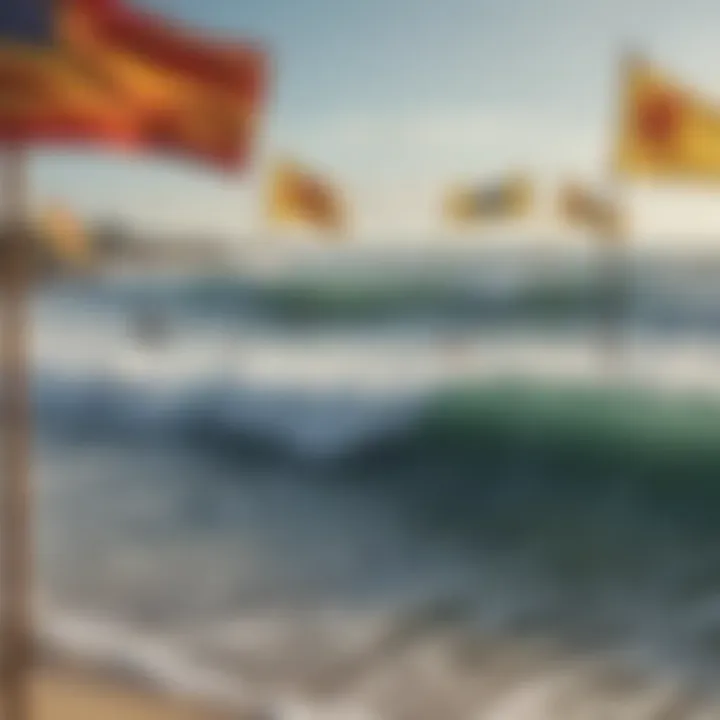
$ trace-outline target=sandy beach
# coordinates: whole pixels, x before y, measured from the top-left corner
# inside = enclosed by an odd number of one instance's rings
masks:
[[[49,671],[39,671],[34,686],[34,708],[36,720],[130,720],[189,720],[218,718],[219,714],[210,712],[185,701],[171,699],[112,683],[84,677],[78,674]]]

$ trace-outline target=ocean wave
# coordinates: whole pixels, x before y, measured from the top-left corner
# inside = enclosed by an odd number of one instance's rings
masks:
[[[717,600],[720,587],[717,565],[720,402],[703,397],[689,398],[627,388],[514,383],[472,384],[400,398],[308,395],[196,383],[181,396],[175,386],[112,376],[86,378],[41,376],[36,397],[46,433],[72,432],[78,439],[103,437],[113,443],[115,457],[79,472],[73,448],[63,449],[67,467],[52,457],[47,511],[77,513],[55,518],[54,528],[67,532],[91,514],[80,498],[106,508],[95,531],[122,524],[122,533],[89,543],[124,561],[95,566],[75,548],[95,587],[109,574],[125,598],[100,587],[105,604],[90,619],[73,612],[46,614],[42,641],[62,657],[166,690],[194,695],[240,711],[264,709],[271,717],[466,720],[472,718],[546,720],[559,716],[580,720],[598,716],[653,720],[674,716],[699,720],[717,715]],[[170,462],[161,446],[165,472],[149,469],[122,448],[123,444],[181,438],[184,450],[226,454],[227,479],[212,482],[218,467]],[[244,533],[221,550],[212,539],[221,529],[218,518],[191,529],[175,501],[186,483],[197,489],[190,497],[231,510],[239,498],[264,497],[226,520],[229,528]],[[254,484],[247,466],[257,456],[277,475],[290,457],[289,481],[271,493],[272,476]],[[266,532],[275,551],[241,572],[242,554]],[[323,446],[298,442],[291,428],[316,423],[327,435]],[[331,435],[343,412],[353,419],[352,433]],[[264,577],[290,569],[289,577],[272,592]],[[63,504],[57,497],[62,481],[75,488]],[[387,521],[357,498],[378,500]],[[298,459],[311,463],[309,473],[296,473]],[[173,612],[172,597],[194,609]],[[173,529],[160,549],[150,541]],[[391,536],[367,549],[367,540],[382,538],[391,526]],[[343,505],[325,502],[334,489]],[[244,408],[241,422],[231,411],[237,403]],[[356,591],[366,582],[373,586],[366,597]],[[395,534],[409,532],[406,549]],[[307,603],[293,603],[292,587]],[[249,592],[249,607],[237,599]]]
[[[495,324],[534,322],[586,322],[606,312],[609,291],[622,299],[628,321],[651,326],[676,327],[689,323],[708,331],[719,328],[717,274],[679,268],[658,269],[648,265],[628,265],[611,288],[600,270],[591,263],[540,271],[535,267],[495,264],[453,269],[439,268],[433,273],[419,276],[407,273],[323,274],[266,280],[230,276],[120,279],[101,284],[66,286],[46,292],[41,301],[43,307],[62,307],[74,311],[91,308],[96,312],[134,312],[150,306],[172,318],[214,319],[227,323],[260,323],[289,329],[293,327],[352,325],[421,321],[449,323],[476,322]]]
[[[664,380],[642,390],[620,376],[600,383],[574,376],[559,344],[542,354],[533,344],[516,346],[512,356],[543,368],[535,380],[499,379],[509,357],[487,345],[478,352],[491,367],[485,378],[446,386],[455,371],[430,373],[428,367],[448,363],[448,357],[429,357],[412,383],[416,349],[397,350],[381,340],[364,355],[365,338],[326,364],[327,348],[275,344],[266,337],[252,338],[218,375],[220,355],[195,328],[165,348],[139,349],[83,295],[78,306],[101,313],[74,335],[59,321],[40,353],[34,399],[40,433],[38,498],[42,529],[43,584],[59,611],[43,613],[41,642],[49,653],[153,686],[288,720],[361,717],[376,720],[530,720],[610,718],[706,720],[717,715],[719,543],[720,400],[717,395],[670,392]],[[207,314],[271,313],[252,292],[228,282],[226,300],[216,300],[213,288],[187,301]],[[122,321],[140,295],[120,287],[106,297]],[[301,317],[328,317],[325,299],[314,298]],[[272,357],[280,361],[266,383],[253,371]],[[497,283],[493,302],[504,303],[514,284]],[[158,303],[187,285],[157,287]],[[393,307],[401,315],[412,311],[412,297]],[[353,299],[346,306],[357,319],[362,301]],[[390,381],[368,380],[381,367]],[[474,374],[483,363],[470,358],[467,370]],[[311,383],[309,370],[329,376]]]
[[[511,534],[513,527],[520,537],[538,536],[568,547],[568,556],[572,554],[572,543],[583,537],[593,545],[601,535],[606,554],[598,561],[622,567],[627,544],[637,541],[627,518],[651,514],[663,522],[690,528],[697,534],[714,538],[720,517],[720,402],[707,396],[686,397],[627,388],[576,387],[502,383],[494,386],[466,386],[437,395],[403,432],[354,450],[346,457],[347,467],[363,468],[366,475],[381,474],[386,491],[397,493],[425,527],[464,541]],[[567,560],[574,572],[592,572],[593,564],[579,549],[577,558]],[[587,507],[596,507],[599,513],[596,526],[587,520]],[[627,534],[617,534],[617,523],[626,525]]]
[[[634,388],[521,382],[470,383],[447,391],[430,388],[405,393],[256,387],[215,380],[162,384],[149,379],[116,376],[64,377],[41,375],[36,386],[36,407],[41,430],[53,435],[151,441],[180,441],[201,448],[252,455],[342,461],[355,465],[402,465],[452,463],[454,473],[479,467],[505,467],[505,472],[518,473],[523,468],[557,478],[570,478],[581,471],[585,484],[595,479],[639,486],[650,480],[657,489],[685,482],[714,493],[720,461],[720,400],[707,396],[685,396]]]
[[[391,436],[417,414],[423,399],[409,395],[382,396],[348,390],[327,391],[246,387],[215,380],[197,381],[186,386],[112,376],[64,377],[41,375],[36,383],[35,406],[40,430],[50,436],[80,439],[108,439],[117,441],[178,442],[209,450],[243,453],[246,457],[265,456],[326,460],[346,454],[351,447],[371,443],[374,438]]]

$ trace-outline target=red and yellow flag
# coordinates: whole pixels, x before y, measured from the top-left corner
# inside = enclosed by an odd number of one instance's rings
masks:
[[[120,0],[10,0],[11,11],[0,11],[0,141],[51,142],[79,141],[118,145],[127,149],[185,156],[230,169],[248,160],[267,81],[266,56],[256,46],[231,44],[193,36],[162,19],[124,5]]]
[[[614,161],[617,173],[630,176],[693,181],[720,180],[720,106],[716,107],[697,93],[680,84],[639,57],[625,61],[622,80],[624,88],[619,131],[617,136]]]
[[[27,2],[23,0],[12,0],[0,4],[0,142],[66,142],[80,140],[129,143],[137,133],[136,123],[128,114],[119,112],[108,92],[79,73],[68,54],[60,50],[57,34],[60,5],[54,8],[51,2]]]
[[[345,208],[339,192],[329,181],[311,172],[294,161],[282,161],[277,163],[271,175],[267,203],[267,216],[270,223],[276,225],[304,225],[323,229],[339,231],[346,225]]]

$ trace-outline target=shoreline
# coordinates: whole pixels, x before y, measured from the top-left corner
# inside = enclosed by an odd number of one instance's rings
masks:
[[[52,668],[39,668],[34,671],[32,682],[33,709],[37,720],[113,720],[198,720],[202,718],[220,720],[228,714],[201,704],[185,697],[173,697],[167,693],[157,692],[128,683],[103,677],[98,673],[75,670],[63,670]],[[237,719],[244,717],[250,720],[251,715],[236,715]]]
[[[125,668],[111,668],[88,661],[50,655],[39,659],[31,673],[31,685],[33,716],[34,720],[125,720],[230,720],[274,720],[268,711],[250,703],[244,708],[238,703],[223,702],[218,698],[196,695],[179,687],[175,690],[155,681],[143,673]]]

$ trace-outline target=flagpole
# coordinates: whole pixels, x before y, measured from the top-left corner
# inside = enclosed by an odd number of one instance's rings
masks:
[[[24,149],[18,146],[8,146],[3,154],[1,176],[3,224],[2,271],[2,313],[0,320],[2,391],[2,481],[0,515],[0,679],[2,685],[0,697],[0,716],[5,720],[29,720],[31,715],[30,698],[31,639],[31,581],[32,551],[30,523],[30,475],[29,471],[31,424],[30,413],[27,327],[30,249],[25,228],[27,195],[27,161]]]
[[[600,235],[601,271],[601,285],[600,289],[602,310],[600,320],[601,350],[604,368],[608,375],[613,376],[622,368],[624,357],[624,330],[626,303],[626,293],[625,270],[626,255],[623,251],[623,239],[619,232],[609,231]]]

